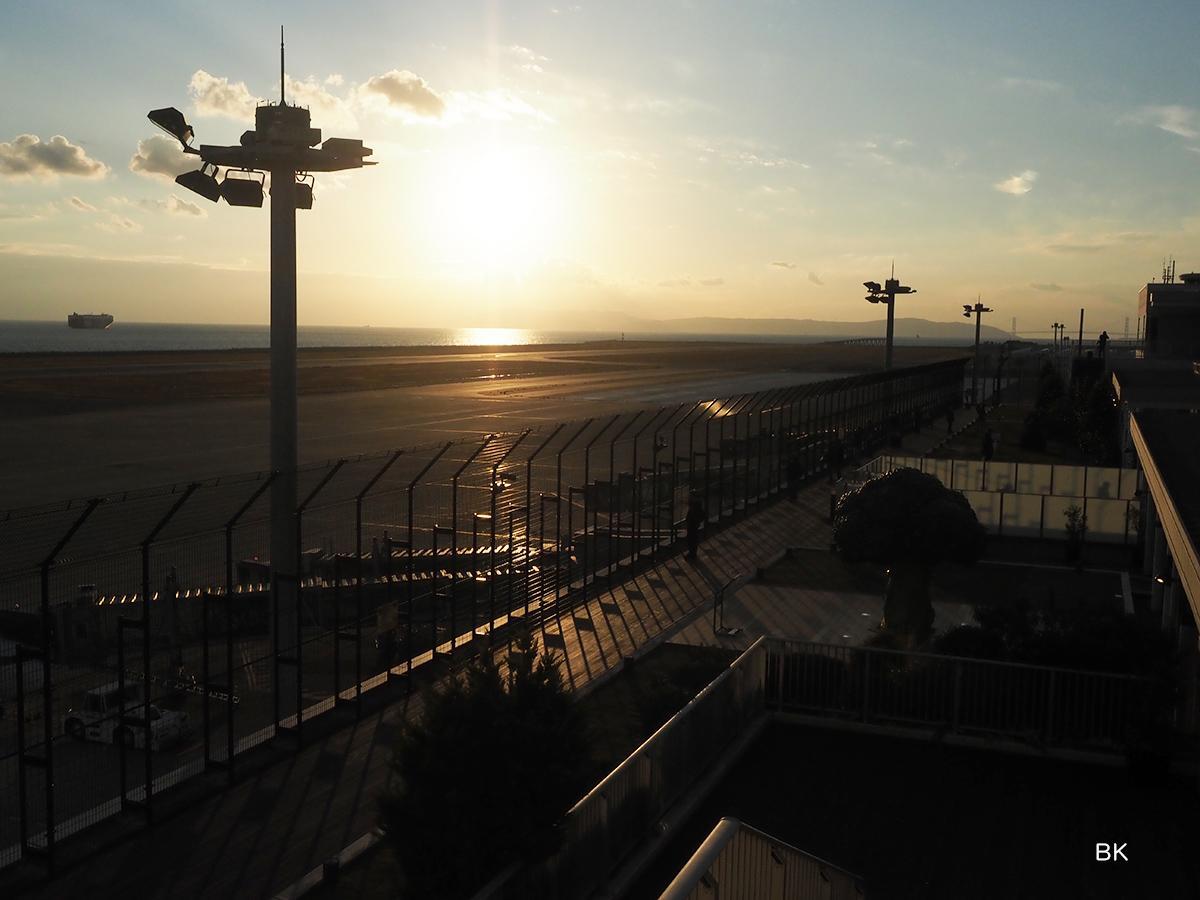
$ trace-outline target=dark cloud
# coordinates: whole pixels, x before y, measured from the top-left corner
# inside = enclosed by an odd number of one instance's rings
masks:
[[[771,266],[786,269],[796,269],[798,264],[784,261],[774,261],[770,263]]]
[[[818,275],[814,272],[809,271],[808,276],[808,280],[815,285],[820,286],[824,286],[824,283]]]
[[[414,73],[404,70],[392,70],[384,74],[371,77],[363,86],[363,90],[378,94],[387,100],[389,106],[401,108],[419,116],[427,118],[439,118],[444,112],[446,107],[445,100],[432,90],[424,79]]]
[[[1034,290],[1046,292],[1060,292],[1064,289],[1059,285],[1055,283],[1031,283],[1030,286]]]
[[[108,166],[89,157],[82,147],[72,143],[62,135],[55,135],[44,143],[37,135],[21,134],[11,142],[0,142],[0,177],[52,179],[58,176],[71,176],[87,178],[103,178],[108,172]]]
[[[76,196],[71,196],[69,200],[70,205],[75,209],[82,212],[91,213],[96,212],[97,208]]]

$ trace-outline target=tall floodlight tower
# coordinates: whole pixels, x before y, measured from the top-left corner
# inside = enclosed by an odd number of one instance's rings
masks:
[[[183,152],[199,157],[200,169],[178,176],[175,182],[215,203],[222,197],[232,206],[262,208],[266,175],[270,174],[270,461],[272,470],[270,563],[273,598],[273,650],[276,661],[276,722],[282,723],[300,710],[298,666],[300,617],[297,607],[297,578],[300,570],[297,519],[297,417],[296,210],[313,208],[313,173],[341,171],[375,164],[364,159],[374,153],[358,139],[322,138],[320,129],[311,127],[309,109],[286,104],[283,35],[281,28],[280,61],[281,94],[279,104],[265,103],[255,109],[255,129],[243,132],[238,146],[192,145],[194,131],[177,108],[153,109],[148,119],[181,142]],[[224,180],[216,179],[224,167]]]
[[[970,319],[973,314],[975,318],[975,328],[974,361],[972,369],[971,390],[972,404],[979,404],[979,399],[977,392],[978,374],[980,366],[980,352],[981,318],[982,314],[995,311],[983,305],[978,298],[975,305],[963,304],[964,317]]]
[[[894,263],[892,269],[892,276],[887,279],[882,287],[876,282],[863,282],[864,287],[868,289],[867,301],[873,303],[884,303],[887,307],[885,363],[885,369],[891,370],[893,357],[894,319],[894,304],[896,295],[917,293],[915,289],[908,286],[902,286],[894,276]]]

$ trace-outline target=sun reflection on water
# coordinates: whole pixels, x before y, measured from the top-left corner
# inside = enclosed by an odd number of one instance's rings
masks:
[[[483,346],[522,345],[536,342],[538,338],[536,333],[527,329],[515,328],[464,328],[457,331],[453,343],[460,346]]]

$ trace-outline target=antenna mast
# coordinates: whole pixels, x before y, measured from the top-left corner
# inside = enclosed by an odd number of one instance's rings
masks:
[[[286,105],[285,96],[285,77],[284,54],[284,30],[281,24],[280,32],[281,36],[280,47],[280,61],[281,83],[281,106]]]

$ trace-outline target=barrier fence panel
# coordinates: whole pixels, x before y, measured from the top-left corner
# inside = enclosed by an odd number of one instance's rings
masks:
[[[295,588],[273,583],[269,505],[274,473],[254,473],[0,513],[0,704],[16,713],[0,720],[0,865],[31,855],[53,861],[54,841],[131,806],[152,819],[155,794],[204,769],[222,769],[232,780],[241,754],[283,735],[302,743],[304,721],[342,704],[355,709],[363,691],[412,672],[435,652],[471,648],[511,618],[512,627],[536,627],[571,595],[680,539],[691,495],[701,499],[711,522],[750,510],[761,499],[824,471],[836,446],[850,454],[867,453],[897,427],[897,413],[958,393],[964,361],[956,360],[552,426],[548,428],[365,455],[303,467],[297,473],[299,555]]]

